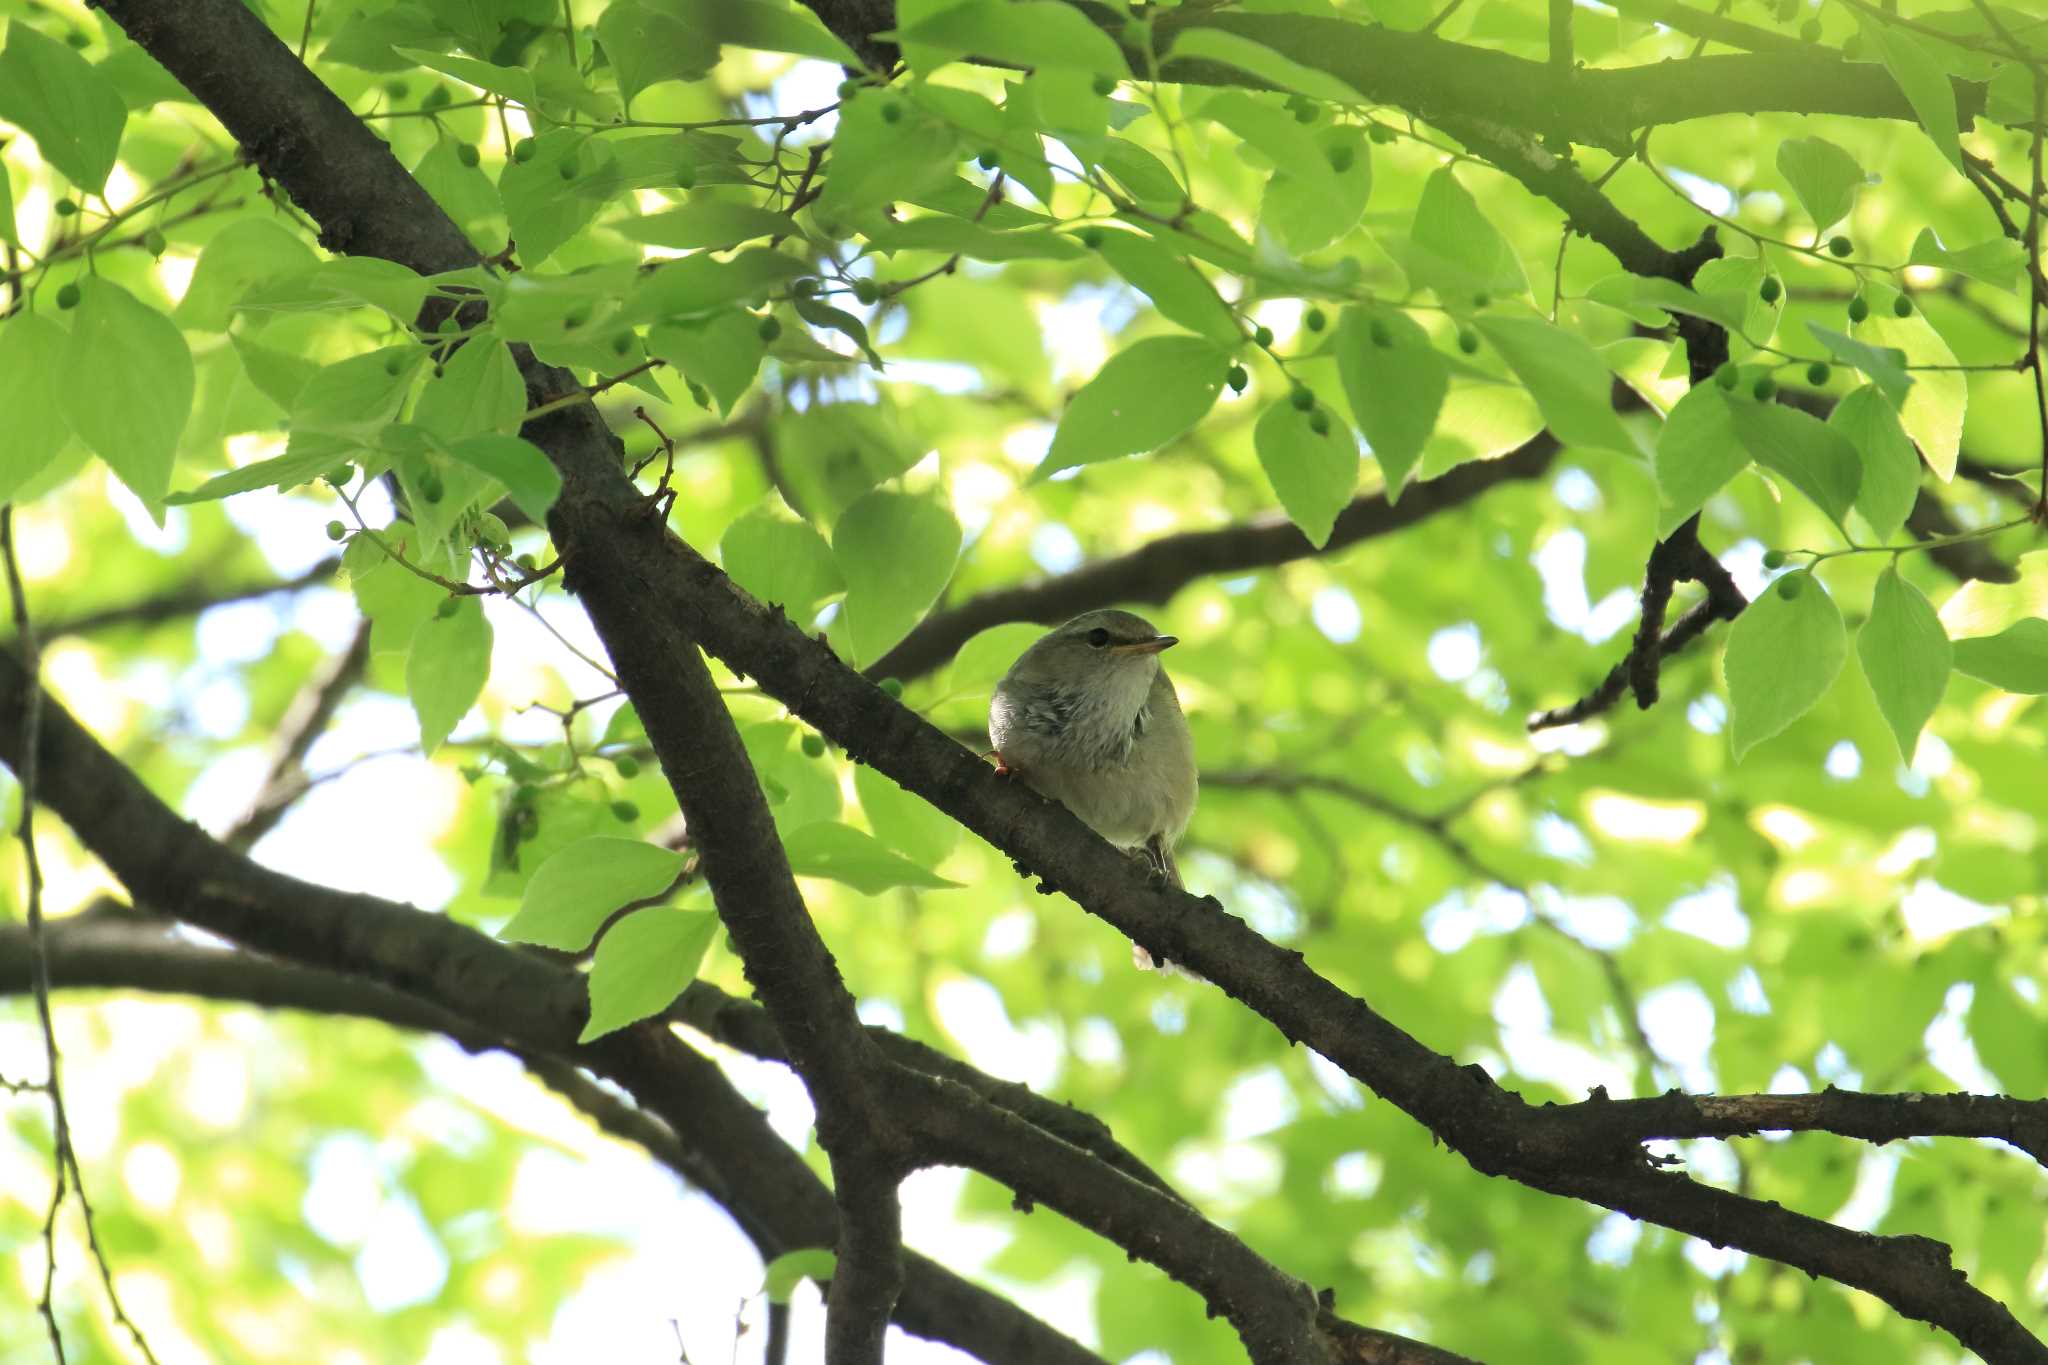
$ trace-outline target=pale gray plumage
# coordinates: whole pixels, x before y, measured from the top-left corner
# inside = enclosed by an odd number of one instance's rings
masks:
[[[1191,733],[1158,654],[1178,642],[1133,613],[1104,609],[1079,616],[1042,637],[1021,656],[996,687],[991,704],[990,737],[1002,767],[1066,807],[1109,842],[1145,858],[1175,887],[1181,884],[1172,849],[1191,818],[1198,790]],[[1149,953],[1134,944],[1134,960],[1145,969],[1155,965]]]

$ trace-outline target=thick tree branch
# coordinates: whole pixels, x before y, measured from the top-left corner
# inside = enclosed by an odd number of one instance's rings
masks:
[[[1328,542],[1317,550],[1286,517],[1274,513],[1237,525],[1164,536],[1126,554],[1100,560],[1038,583],[988,592],[927,616],[908,636],[865,671],[872,678],[914,679],[944,664],[968,638],[982,630],[1011,621],[1058,622],[1091,609],[1121,602],[1164,603],[1189,583],[1206,576],[1236,573],[1334,552],[1414,525],[1441,511],[1459,507],[1499,485],[1543,477],[1560,447],[1546,431],[1500,459],[1463,464],[1431,481],[1412,486],[1394,503],[1382,492],[1356,498],[1340,513]]]

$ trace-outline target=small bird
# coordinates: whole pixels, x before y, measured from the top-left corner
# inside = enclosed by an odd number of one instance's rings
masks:
[[[1024,652],[994,689],[989,730],[1000,772],[1016,774],[1037,792],[1061,803],[1110,843],[1146,860],[1166,885],[1182,885],[1172,849],[1191,819],[1198,785],[1191,735],[1174,688],[1158,656],[1178,641],[1137,615],[1117,610],[1097,610],[1080,615],[1042,637]],[[1143,947],[1133,944],[1134,962],[1145,970],[1158,965]]]

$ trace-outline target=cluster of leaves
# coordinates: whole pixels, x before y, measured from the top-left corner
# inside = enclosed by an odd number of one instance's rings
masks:
[[[2023,376],[2026,251],[1987,214],[1964,155],[2024,156],[2024,135],[1961,123],[1949,77],[1986,83],[1989,123],[2032,123],[2032,75],[1969,10],[1898,23],[1831,4],[1806,42],[1854,40],[1897,83],[1920,127],[1771,117],[1663,130],[1606,187],[1660,241],[1688,241],[1711,209],[1727,252],[1684,282],[1631,272],[1599,245],[1558,249],[1559,213],[1407,111],[1371,102],[1314,52],[1112,4],[1109,24],[1051,0],[898,4],[898,71],[770,0],[553,0],[399,0],[270,16],[441,204],[498,269],[427,270],[319,252],[306,225],[222,144],[190,131],[190,97],[113,28],[77,13],[10,4],[0,62],[0,239],[11,246],[0,335],[0,495],[64,521],[94,553],[41,588],[83,606],[252,548],[231,500],[335,515],[343,580],[371,627],[372,685],[410,698],[426,754],[530,701],[491,669],[503,604],[538,608],[556,474],[519,430],[534,415],[512,348],[572,370],[651,469],[673,466],[676,530],[862,667],[883,659],[940,602],[1132,547],[1161,531],[1249,519],[1274,501],[1318,549],[1349,505],[1554,436],[1563,451],[1547,477],[1349,554],[1245,581],[1195,581],[1171,603],[1175,666],[1212,782],[1192,837],[1192,875],[1443,1048],[1560,1098],[1589,1074],[1763,1089],[1779,1075],[1942,1085],[1921,1041],[1937,1015],[1963,1007],[1981,1060],[2010,1088],[2040,1083],[2031,919],[2015,915],[2010,943],[1915,937],[1899,911],[1909,891],[2038,910],[2040,717],[2026,698],[2048,692],[2048,556],[2019,558],[2014,586],[1953,585],[1923,557],[1841,552],[1898,545],[1923,495],[1984,541],[2017,510],[1955,472],[2038,454]],[[1180,1154],[1199,1196],[1354,1311],[1481,1354],[1548,1358],[1774,1335],[1788,1353],[1869,1359],[1925,1345],[1902,1325],[1866,1333],[1845,1300],[1755,1265],[1704,1273],[1666,1236],[1584,1256],[1597,1214],[1472,1182],[1396,1115],[1373,1109],[1181,982],[1105,991],[1122,946],[1033,897],[991,853],[867,767],[852,767],[735,678],[731,700],[790,858],[853,982],[922,1037],[982,1047],[940,1003],[964,977],[994,983],[1012,1020],[1059,1038],[1057,1085],[1145,1151]],[[449,911],[592,962],[589,1038],[658,1012],[698,973],[736,980],[688,851],[629,837],[672,808],[630,709],[579,711],[557,678],[563,742],[485,741],[441,849],[463,877]],[[1570,764],[1532,748],[1519,719],[1597,678],[1608,635],[1553,582],[1626,599],[1652,542],[1698,515],[1709,543],[1746,546],[1756,601],[1727,633],[1725,713],[1706,669],[1680,668],[1659,711],[1569,737]],[[1217,1358],[1220,1328],[1072,1226],[1011,1218],[997,1273],[1034,1282],[1089,1267],[1104,1348]],[[1900,1160],[1884,1230],[1967,1231],[2020,1182],[1978,1154],[1945,1175],[1919,1150]],[[904,697],[971,739],[993,682],[1039,627],[1009,623],[978,636]],[[1844,1200],[1859,1166],[1799,1140],[1744,1168],[1759,1189],[1823,1214]],[[1578,57],[1618,65],[1684,55],[1687,40],[1623,7],[1576,16]],[[1635,993],[1702,1001],[1713,1025],[1685,1067],[1637,1037]],[[1541,5],[1508,2],[1448,16],[1441,37],[1543,56]],[[128,545],[95,458],[157,518],[191,528],[184,558],[162,563]],[[302,653],[250,665],[247,742],[282,715]],[[1997,1292],[2030,1282],[2039,1229],[1981,1243],[1973,1273]],[[1574,1063],[1528,1052],[1501,1000],[1532,992]],[[1674,317],[1726,329],[1730,362],[1698,386]],[[220,756],[150,755],[151,780],[182,787]],[[109,675],[171,645],[140,637],[104,646]],[[1839,687],[1849,628],[1854,617],[1864,688]],[[1689,930],[1702,901],[1725,906],[1739,929]],[[1412,32],[1433,16],[1390,2],[1373,15]],[[1008,1216],[992,1186],[974,1184],[972,1212]]]

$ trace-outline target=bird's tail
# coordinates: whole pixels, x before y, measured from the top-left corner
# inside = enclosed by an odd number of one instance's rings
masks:
[[[1172,847],[1162,835],[1155,834],[1134,852],[1144,859],[1164,884],[1178,890],[1184,888]],[[1142,946],[1134,943],[1132,947],[1133,962],[1140,970],[1155,970],[1164,966],[1171,970],[1171,964],[1164,964],[1154,958],[1150,952]]]

